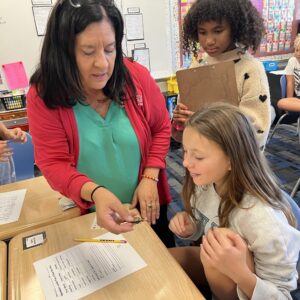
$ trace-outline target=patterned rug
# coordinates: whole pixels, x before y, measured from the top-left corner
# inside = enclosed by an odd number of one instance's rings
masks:
[[[278,129],[272,138],[267,145],[265,151],[266,156],[271,168],[277,177],[283,190],[290,194],[297,181],[300,177],[300,146],[298,137],[296,133],[296,128],[294,125],[292,128],[286,129],[287,128]],[[296,194],[295,193],[294,199],[300,207],[300,188]]]

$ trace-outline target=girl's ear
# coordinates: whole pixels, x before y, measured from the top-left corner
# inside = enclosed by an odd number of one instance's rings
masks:
[[[231,171],[231,163],[229,159],[228,162],[228,171]]]

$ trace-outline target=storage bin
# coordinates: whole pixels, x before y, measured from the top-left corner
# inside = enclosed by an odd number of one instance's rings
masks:
[[[278,64],[278,62],[277,61],[273,61],[267,60],[269,61],[262,61],[263,64],[266,72],[275,71],[279,69]]]
[[[20,95],[5,95],[0,97],[0,99],[2,103],[4,106],[5,110],[12,110],[24,108],[26,107],[26,95],[24,94]]]

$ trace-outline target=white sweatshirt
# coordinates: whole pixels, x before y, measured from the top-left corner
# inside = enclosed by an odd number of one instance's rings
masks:
[[[296,269],[300,248],[300,231],[289,225],[287,220],[282,211],[274,209],[251,195],[245,195],[242,201],[243,208],[249,208],[245,209],[236,208],[230,215],[230,224],[229,228],[240,235],[247,243],[250,251],[253,253],[255,265],[255,271],[257,278],[256,285],[253,293],[252,300],[292,299],[290,293],[292,290],[296,289],[298,275]],[[205,188],[197,187],[196,196],[191,198],[191,204],[194,209],[194,214],[196,218],[197,228],[197,232],[192,236],[187,238],[194,240],[198,239],[212,227],[219,226],[218,209],[220,203],[220,199],[213,186],[213,184]],[[238,287],[239,299],[249,299]]]

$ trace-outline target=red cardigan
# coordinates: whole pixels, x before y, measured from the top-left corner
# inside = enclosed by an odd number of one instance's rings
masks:
[[[28,115],[30,132],[33,140],[35,155],[35,162],[53,189],[70,198],[80,207],[83,213],[94,204],[90,202],[80,199],[80,192],[82,185],[92,180],[85,175],[78,172],[76,166],[77,166],[79,151],[79,142],[78,131],[75,117],[72,108],[65,108],[61,107],[54,109],[50,109],[46,107],[43,101],[37,94],[35,86],[31,86],[27,95],[27,111]],[[131,62],[126,59],[125,64],[130,72],[137,91],[136,102],[125,98],[124,105],[130,121],[137,136],[139,143],[141,154],[141,161],[139,173],[140,180],[145,167],[153,167],[161,169],[159,176],[158,191],[161,204],[166,204],[170,202],[171,198],[165,170],[165,160],[169,147],[171,126],[164,98],[155,82],[149,73],[147,69],[135,62]]]

